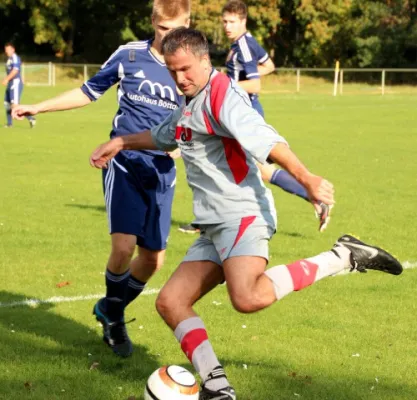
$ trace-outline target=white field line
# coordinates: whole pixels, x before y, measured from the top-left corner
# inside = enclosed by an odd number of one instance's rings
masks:
[[[67,302],[73,302],[90,300],[102,298],[105,295],[101,294],[90,294],[90,295],[67,297],[61,296],[57,296],[46,299],[27,299],[22,301],[8,302],[0,302],[0,308],[8,308],[22,306],[28,306],[34,308],[41,304],[51,304]],[[146,289],[142,292],[141,296],[145,295],[153,295],[159,293],[160,289]]]
[[[89,294],[91,295],[77,296],[71,297],[57,296],[42,300],[40,299],[27,299],[22,301],[8,302],[0,302],[0,308],[8,308],[22,306],[27,306],[35,308],[41,304],[53,304],[67,302],[85,301],[90,300],[102,298],[104,294]],[[417,261],[404,261],[402,264],[405,269],[413,269],[417,268]],[[153,295],[159,293],[160,289],[145,289],[141,295]],[[349,273],[349,271],[344,271],[339,274],[340,275]]]
[[[406,269],[412,269],[417,268],[417,261],[406,261],[402,263],[402,264],[405,270]]]

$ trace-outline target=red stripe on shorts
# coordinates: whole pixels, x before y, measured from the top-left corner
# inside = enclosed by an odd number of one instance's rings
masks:
[[[239,241],[248,227],[251,225],[256,218],[256,216],[249,216],[241,219],[241,221],[238,232],[233,245],[232,248],[232,250]]]

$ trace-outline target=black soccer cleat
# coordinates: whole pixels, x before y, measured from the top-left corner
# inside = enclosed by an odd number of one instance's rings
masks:
[[[360,272],[366,272],[367,269],[372,269],[395,275],[400,275],[403,270],[401,263],[394,257],[383,249],[365,243],[350,235],[344,235],[337,240],[335,246],[343,246],[350,250],[351,254],[350,255],[351,271],[356,270]]]
[[[209,375],[205,382],[203,383],[202,388],[199,394],[199,400],[236,400],[236,394],[234,389],[230,386],[225,387],[215,391],[211,390],[206,387],[206,383],[211,380],[216,379],[223,378],[227,379],[226,375],[222,367],[218,365]]]
[[[30,118],[32,119],[29,119],[30,128],[34,128],[36,125],[36,119],[34,118]]]
[[[117,355],[121,357],[127,357],[131,355],[133,351],[133,346],[131,341],[127,333],[126,324],[123,320],[121,321],[111,322],[100,303],[104,299],[100,299],[95,305],[93,309],[93,313],[98,321],[102,324],[103,330],[103,340],[113,351]]]

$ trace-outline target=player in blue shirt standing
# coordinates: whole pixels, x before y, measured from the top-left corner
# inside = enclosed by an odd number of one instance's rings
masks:
[[[226,35],[232,44],[226,61],[227,75],[234,80],[239,82],[239,86],[243,88],[248,94],[253,107],[264,117],[264,112],[261,104],[259,100],[259,94],[261,87],[261,77],[274,71],[275,67],[267,52],[261,47],[253,36],[247,30],[246,25],[248,12],[246,4],[240,0],[230,0],[223,8],[222,12],[223,24]],[[277,169],[271,165],[262,165],[258,164],[263,180],[275,185],[292,194],[294,194],[310,202],[306,189],[301,185],[286,171],[281,169]],[[330,207],[323,203],[318,204],[313,204],[320,221],[319,228],[321,232],[326,228],[330,218]]]
[[[5,44],[4,49],[7,57],[6,66],[6,76],[3,80],[2,83],[6,88],[4,100],[4,107],[5,105],[7,123],[4,127],[8,128],[12,127],[12,118],[11,109],[20,103],[20,99],[23,89],[23,83],[21,75],[21,59],[16,53],[14,45],[10,42]],[[31,128],[35,127],[36,122],[35,118],[32,116],[27,116]]]
[[[162,266],[171,222],[171,209],[174,192],[176,172],[172,158],[162,151],[125,151],[113,160],[103,172],[104,194],[111,238],[112,248],[106,271],[106,296],[98,301],[93,312],[103,326],[103,340],[121,357],[129,356],[133,349],[125,327],[124,308],[139,295],[154,272]],[[110,137],[113,138],[148,129],[158,124],[179,107],[183,99],[166,67],[161,51],[161,43],[164,36],[175,28],[189,25],[190,13],[190,0],[156,1],[153,6],[152,21],[155,32],[155,39],[130,43],[119,47],[103,65],[100,71],[80,88],[65,93],[57,97],[32,106],[21,106],[13,111],[13,116],[20,119],[24,116],[45,112],[66,110],[84,106],[99,99],[110,87],[117,83],[117,96],[119,108],[114,118]],[[132,259],[137,245],[139,255]]]

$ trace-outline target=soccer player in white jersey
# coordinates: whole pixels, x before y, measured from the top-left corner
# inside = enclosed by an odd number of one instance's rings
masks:
[[[106,296],[96,303],[93,313],[103,326],[103,339],[118,356],[126,357],[132,353],[133,347],[126,330],[124,315],[125,307],[139,295],[154,272],[163,265],[171,221],[171,211],[175,185],[176,172],[173,160],[164,151],[124,151],[115,158],[103,174],[103,184],[111,241],[111,251],[106,270]],[[190,0],[154,0],[152,22],[155,32],[154,39],[128,43],[119,47],[103,65],[99,72],[78,88],[54,98],[32,106],[20,106],[13,111],[14,117],[18,118],[43,112],[66,110],[84,106],[99,99],[110,87],[117,83],[117,95],[119,108],[114,118],[110,137],[118,137],[147,129],[160,123],[183,102],[183,97],[167,69],[161,51],[161,43],[164,36],[174,28],[188,25],[190,16]],[[132,259],[137,246],[139,255]]]
[[[235,81],[213,69],[210,62],[207,40],[201,32],[188,28],[178,28],[163,39],[162,49],[168,69],[181,90],[186,96],[186,102],[160,125],[150,130],[133,135],[117,137],[97,148],[90,157],[91,166],[104,169],[122,149],[159,149],[170,151],[180,147],[186,169],[188,182],[193,192],[194,222],[201,226],[201,235],[189,249],[183,261],[162,289],[156,301],[157,310],[178,339],[182,349],[201,377],[202,385],[200,400],[215,399],[236,399],[236,394],[217,358],[211,345],[203,322],[192,309],[195,303],[225,279],[232,304],[239,312],[250,313],[262,310],[292,292],[300,290],[321,279],[344,270],[360,270],[373,269],[397,275],[402,272],[402,265],[384,250],[366,244],[347,234],[339,238],[331,250],[287,265],[277,265],[266,270],[268,259],[268,242],[276,229],[276,213],[272,196],[262,181],[256,162],[265,163],[268,157],[290,172],[307,190],[311,199],[333,204],[333,185],[321,177],[310,173],[289,148],[286,142],[252,107],[248,95]]]
[[[7,57],[6,66],[6,76],[3,80],[2,83],[6,88],[4,99],[4,104],[6,112],[6,128],[12,128],[12,108],[13,108],[20,104],[20,100],[23,89],[23,82],[21,74],[21,60],[17,53],[13,44],[9,42],[5,44],[4,49]],[[31,128],[35,127],[36,121],[33,116],[27,116]]]
[[[247,22],[248,10],[246,4],[241,0],[231,0],[222,8],[222,17],[224,30],[231,43],[231,47],[226,60],[227,75],[231,78],[239,82],[239,86],[243,88],[248,94],[253,107],[264,117],[263,108],[259,100],[259,93],[261,89],[261,77],[274,72],[275,66],[268,54],[259,44],[247,29]],[[268,182],[276,186],[309,202],[310,202],[306,189],[301,185],[286,171],[281,169],[277,169],[273,166],[268,164],[262,165],[258,164],[264,181]],[[319,219],[319,231],[323,232],[330,221],[330,207],[324,203],[316,204],[312,203]]]

